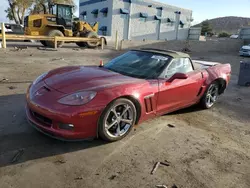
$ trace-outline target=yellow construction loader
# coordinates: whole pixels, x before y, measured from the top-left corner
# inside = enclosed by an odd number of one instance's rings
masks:
[[[25,34],[28,35],[37,36],[41,35],[46,36],[57,36],[76,37],[95,38],[99,38],[98,33],[97,35],[98,29],[98,25],[97,21],[92,27],[88,22],[82,21],[73,21],[73,5],[69,4],[48,3],[48,7],[49,11],[47,14],[47,9],[45,5],[42,5],[45,13],[41,14],[30,15],[26,17],[24,22],[25,28]],[[101,44],[98,42],[76,42],[77,46],[83,47],[94,48]],[[54,47],[54,42],[50,41],[40,41],[44,46],[49,47]],[[62,46],[64,42],[57,42],[58,47]]]

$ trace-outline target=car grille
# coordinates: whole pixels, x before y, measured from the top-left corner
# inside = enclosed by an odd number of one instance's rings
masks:
[[[46,126],[47,127],[51,127],[52,125],[52,120],[44,116],[42,116],[42,115],[30,110],[31,112],[31,113],[35,119],[42,123],[42,125]]]
[[[250,52],[250,50],[241,49],[242,52],[248,52],[246,53]]]

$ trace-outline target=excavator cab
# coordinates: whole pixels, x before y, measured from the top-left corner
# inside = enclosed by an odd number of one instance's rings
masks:
[[[64,26],[65,29],[72,29],[73,25],[73,6],[69,5],[59,4],[50,4],[49,7],[49,14],[57,16],[56,17],[56,21],[57,25],[61,25]]]

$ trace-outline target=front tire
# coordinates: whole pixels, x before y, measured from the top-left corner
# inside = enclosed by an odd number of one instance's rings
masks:
[[[98,131],[99,135],[102,139],[107,141],[112,142],[120,140],[128,135],[135,123],[137,114],[135,106],[130,100],[124,98],[120,98],[112,102],[106,107],[101,116],[98,125]]]
[[[219,84],[216,82],[212,82],[214,83],[210,84],[203,96],[200,103],[202,107],[202,108],[207,109],[211,108],[212,107],[213,107],[217,100],[219,95]]]
[[[64,37],[64,34],[59,30],[51,30],[50,32],[49,30],[48,36],[51,37],[59,36]],[[48,47],[53,48],[54,48],[55,44],[54,41],[47,41],[46,43]],[[63,46],[64,42],[62,41],[58,41],[57,44],[58,49],[59,48]]]

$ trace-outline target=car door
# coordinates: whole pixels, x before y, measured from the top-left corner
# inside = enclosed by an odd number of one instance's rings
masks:
[[[200,71],[195,71],[192,64],[191,60],[188,58],[180,58],[176,59],[173,59],[163,74],[163,78],[159,80],[159,92],[157,104],[157,114],[163,114],[182,108],[190,105],[196,102],[198,98],[198,95],[201,89],[203,81],[203,77]],[[170,82],[172,76],[177,73],[185,73],[187,77],[186,79],[175,79]]]

